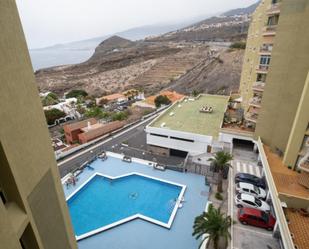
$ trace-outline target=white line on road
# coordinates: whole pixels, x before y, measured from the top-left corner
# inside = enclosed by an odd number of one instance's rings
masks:
[[[248,173],[247,168],[245,163],[242,163],[242,172],[247,173]]]
[[[146,123],[152,119],[153,119],[159,115],[160,113],[157,114],[133,126],[128,129],[121,132],[117,134],[112,136],[112,137],[105,140],[88,148],[88,149],[83,150],[80,152],[58,163],[58,167],[62,165],[75,158],[79,157],[79,156],[88,152],[110,141],[113,139],[118,137],[128,132],[145,123]]]
[[[266,232],[266,231],[264,232],[253,230],[246,227],[241,227],[243,226],[239,224],[235,224],[237,225],[234,225],[234,228],[242,230],[248,232],[261,235],[269,237],[272,237],[272,232]]]
[[[256,165],[255,169],[256,171],[256,175],[259,177],[261,177],[260,168],[259,169]]]
[[[240,172],[240,162],[238,160],[236,164],[237,164],[237,172]]]
[[[253,174],[254,176],[253,167],[253,166],[249,164],[249,166],[248,164],[250,174]]]

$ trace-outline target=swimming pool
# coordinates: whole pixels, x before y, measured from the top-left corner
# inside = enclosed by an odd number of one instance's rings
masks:
[[[133,172],[125,175],[114,177],[96,173],[67,198],[68,205],[76,237],[79,240],[111,228],[137,218],[145,220],[167,228],[170,228],[175,217],[181,199],[184,193],[186,186],[184,185],[152,177],[138,173]]]

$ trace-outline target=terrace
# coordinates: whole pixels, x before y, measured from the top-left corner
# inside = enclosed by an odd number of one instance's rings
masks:
[[[155,249],[160,248],[176,248],[180,249],[197,248],[200,242],[192,236],[192,228],[195,217],[204,211],[208,199],[209,187],[205,185],[205,180],[203,176],[189,173],[182,173],[168,170],[162,171],[156,170],[149,164],[151,162],[133,158],[131,163],[124,162],[120,159],[121,155],[113,153],[107,152],[108,159],[104,161],[100,159],[93,161],[90,166],[85,168],[82,173],[78,175],[78,180],[75,185],[64,186],[65,195],[68,197],[85,183],[95,174],[100,174],[108,176],[112,179],[116,178],[122,175],[132,174],[133,172],[163,181],[185,185],[184,200],[182,207],[176,206],[177,211],[175,214],[173,222],[169,228],[159,225],[137,217],[124,223],[113,226],[109,229],[85,238],[78,241],[78,247],[81,249],[87,249],[106,248],[113,249],[126,248],[130,249],[143,248]],[[165,193],[157,194],[153,203],[160,200]],[[130,210],[130,205],[126,205],[124,200],[123,204],[118,207]],[[79,204],[87,209],[88,201]],[[114,179],[111,188],[115,191],[116,183]],[[109,183],[101,191],[108,191]],[[150,204],[152,203],[151,199],[146,196]],[[96,199],[92,199],[87,200],[93,203]],[[161,209],[155,209],[160,215]],[[142,192],[137,196],[142,199]],[[113,217],[111,212],[102,216],[109,215]],[[85,218],[84,213],[79,220]],[[89,227],[89,221],[84,221]],[[135,187],[134,184],[129,187]]]
[[[185,98],[181,101],[177,102],[166,111],[150,125],[152,127],[168,129],[197,134],[212,136],[217,138],[219,133],[220,128],[223,121],[225,111],[226,111],[229,98],[228,96],[210,95],[201,95],[196,98]],[[201,108],[206,107],[212,107],[213,111],[210,113],[205,113],[201,112]]]

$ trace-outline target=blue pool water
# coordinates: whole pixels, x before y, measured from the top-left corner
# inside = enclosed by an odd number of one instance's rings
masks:
[[[112,180],[109,178],[98,175],[94,176],[87,184],[68,200],[68,205],[75,233],[78,236],[136,214],[141,214],[164,223],[168,223],[170,217],[175,205],[175,200],[179,197],[182,187],[135,174]]]

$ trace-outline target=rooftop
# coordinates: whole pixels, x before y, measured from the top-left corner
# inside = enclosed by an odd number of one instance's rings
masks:
[[[174,91],[173,92],[171,91],[161,91],[159,95],[163,95],[168,97],[169,100],[173,103],[177,101],[182,99],[185,96]],[[155,101],[155,99],[158,95],[154,95],[147,97],[145,100],[146,103],[151,105],[155,105],[154,99]]]
[[[98,122],[96,120],[95,118],[91,118],[89,119],[78,122],[73,123],[64,125],[63,128],[66,130],[64,131],[70,132],[72,131],[81,129],[87,126],[89,121],[91,125],[92,125]]]
[[[229,98],[228,96],[210,95],[200,95],[200,96],[196,98],[186,98],[182,100],[177,102],[156,119],[150,126],[154,127],[177,130],[180,131],[216,137],[218,137],[219,132],[221,127]],[[213,113],[208,113],[200,112],[201,108],[206,107],[213,107]],[[165,123],[164,127],[160,126]]]
[[[283,163],[281,158],[277,154],[273,153],[269,147],[264,145],[264,150],[268,160],[270,168],[278,193],[289,196],[293,196],[297,198],[309,199],[309,190],[302,186],[299,182],[302,172],[301,174],[293,170],[289,169]]]
[[[298,249],[304,249],[309,248],[309,239],[308,241],[309,235],[309,217],[301,212],[301,210],[286,209],[286,213],[288,217],[290,222],[288,226],[291,233],[293,237],[294,244],[296,245]]]

